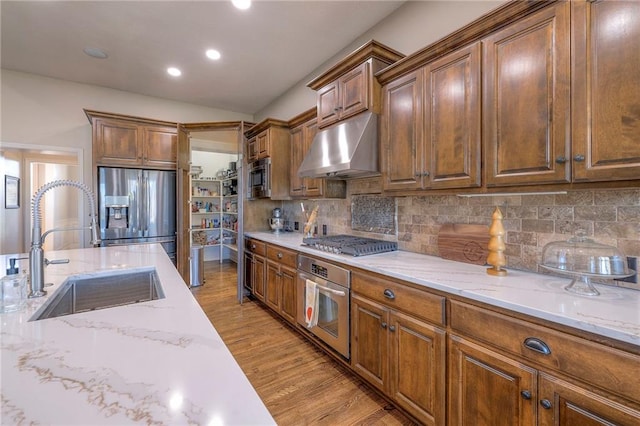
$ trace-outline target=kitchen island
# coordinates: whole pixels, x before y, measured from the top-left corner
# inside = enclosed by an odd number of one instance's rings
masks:
[[[358,257],[321,251],[302,244],[302,235],[297,233],[248,232],[246,236],[291,249],[323,259],[337,262],[462,297],[585,331],[640,347],[640,291],[595,284],[602,295],[593,297],[574,294],[563,290],[572,280],[566,278],[509,269],[507,276],[499,277],[488,275],[485,266],[473,265],[405,251],[398,251]]]
[[[28,300],[26,307],[19,312],[1,314],[1,371],[2,424],[164,424],[255,425],[276,424],[270,414],[161,247],[156,244],[46,252],[49,260],[68,258],[70,263],[49,265],[45,270],[47,296]],[[155,268],[165,297],[155,300],[30,322],[70,275],[88,276],[123,270],[147,270]],[[20,269],[26,268],[29,262],[21,260]]]

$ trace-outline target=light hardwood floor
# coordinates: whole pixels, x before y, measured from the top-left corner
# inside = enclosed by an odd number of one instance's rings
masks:
[[[277,423],[282,426],[295,425],[410,425],[415,424],[373,391],[358,378],[304,338],[256,301],[246,299],[241,306],[236,299],[236,265],[232,263],[205,262],[205,285],[191,289],[195,297],[245,373]]]

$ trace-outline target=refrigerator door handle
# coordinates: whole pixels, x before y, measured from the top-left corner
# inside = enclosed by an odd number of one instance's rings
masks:
[[[142,171],[139,171],[137,177],[138,185],[136,197],[137,197],[136,208],[137,221],[139,229],[139,231],[143,231],[143,225],[141,221],[143,216],[142,213],[142,206],[143,186]]]
[[[148,236],[150,219],[149,208],[151,203],[150,196],[149,183],[149,179],[148,172],[144,171],[144,183],[145,199],[144,197],[145,203],[145,226],[144,230],[145,232],[145,236]]]

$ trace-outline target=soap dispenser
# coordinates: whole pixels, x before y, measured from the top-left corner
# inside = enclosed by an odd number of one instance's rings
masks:
[[[7,275],[0,280],[1,291],[0,306],[0,313],[14,312],[22,309],[25,305],[27,297],[27,275],[19,273],[15,258],[9,258],[10,266],[6,271]]]

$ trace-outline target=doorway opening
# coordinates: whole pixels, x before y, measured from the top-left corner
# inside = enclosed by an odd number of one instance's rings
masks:
[[[71,149],[50,150],[43,147],[3,143],[0,152],[0,163],[3,175],[17,178],[19,183],[19,205],[15,208],[7,209],[3,199],[0,217],[0,241],[0,254],[18,254],[28,252],[31,243],[32,211],[31,200],[36,191],[46,183],[56,180],[66,179],[82,181],[81,150]],[[83,227],[84,201],[82,194],[72,188],[58,187],[44,195],[41,202],[41,207],[43,231],[54,228]],[[43,247],[45,251],[71,249],[84,247],[85,236],[83,231],[66,231],[52,233],[46,238]],[[2,199],[6,196],[3,184]]]

